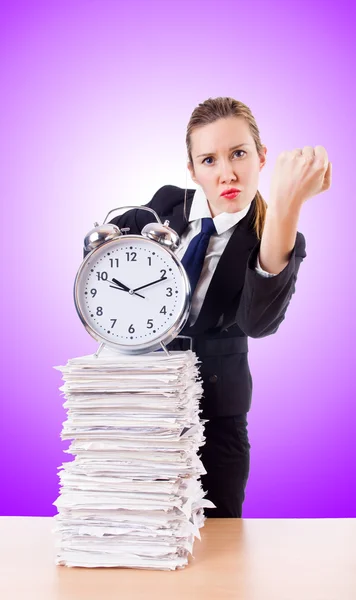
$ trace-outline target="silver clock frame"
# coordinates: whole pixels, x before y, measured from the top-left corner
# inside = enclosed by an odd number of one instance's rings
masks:
[[[74,302],[78,315],[86,330],[100,345],[98,350],[95,354],[97,357],[105,345],[120,353],[130,355],[137,355],[155,351],[161,348],[169,355],[169,351],[164,347],[179,335],[179,331],[183,328],[188,318],[191,305],[191,291],[189,279],[181,263],[172,250],[165,246],[161,246],[174,260],[178,268],[185,285],[185,295],[183,308],[173,326],[156,340],[130,346],[111,341],[94,330],[85,319],[81,305],[81,300],[78,292],[79,282],[82,274],[87,265],[93,258],[98,251],[112,246],[118,244],[122,240],[142,241],[144,239],[148,244],[152,244],[156,248],[159,243],[147,237],[137,234],[124,234],[104,242],[99,247],[95,248],[86,256],[78,270],[74,283]],[[186,337],[191,340],[190,336],[178,336],[184,339]]]

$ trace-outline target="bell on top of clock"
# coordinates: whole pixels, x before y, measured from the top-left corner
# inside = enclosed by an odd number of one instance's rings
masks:
[[[150,223],[144,226],[140,234],[159,243],[163,246],[168,248],[173,251],[177,249],[180,243],[180,239],[179,236],[173,229],[169,227],[169,222],[167,219],[163,224],[159,223]]]
[[[119,227],[111,223],[105,223],[101,225],[96,222],[94,228],[92,228],[84,238],[84,250],[87,252],[92,250],[100,246],[100,245],[121,235]]]
[[[146,224],[141,231],[141,235],[153,240],[168,248],[173,252],[179,247],[180,241],[179,235],[169,226],[169,220],[166,220],[163,224],[156,213],[151,209],[147,207],[139,207],[154,213],[158,221]],[[102,244],[108,241],[117,238],[129,229],[121,229],[115,224],[106,222],[109,215],[118,209],[113,209],[107,215],[102,226],[95,222],[93,227],[87,234],[84,239],[84,248],[85,252],[89,252],[98,247]],[[125,209],[130,207],[121,207]]]

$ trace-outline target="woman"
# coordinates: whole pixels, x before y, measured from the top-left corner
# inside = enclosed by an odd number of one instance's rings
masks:
[[[249,468],[249,445],[246,416],[251,404],[252,380],[248,364],[247,336],[262,337],[275,333],[283,319],[294,291],[299,266],[306,255],[304,235],[296,231],[300,210],[306,199],[329,188],[331,183],[331,168],[326,151],[322,146],[309,147],[279,154],[272,179],[268,208],[258,189],[259,174],[266,162],[267,149],[261,142],[255,119],[246,105],[231,98],[210,98],[196,107],[188,123],[186,139],[189,172],[198,189],[184,189],[171,185],[162,186],[146,206],[153,208],[180,235],[181,244],[176,253],[188,271],[197,254],[193,239],[201,232],[203,220],[212,227],[207,234],[200,233],[206,249],[193,293],[191,311],[187,322],[180,335],[191,336],[194,349],[201,362],[200,369],[203,382],[202,417],[208,419],[205,428],[206,443],[202,448],[201,458],[207,472],[202,478],[202,485],[216,509],[206,509],[207,517],[241,517]],[[130,233],[140,233],[143,226],[153,220],[150,212],[133,209],[115,218],[111,222],[130,229]],[[181,340],[177,339],[168,345],[169,349],[183,348]]]

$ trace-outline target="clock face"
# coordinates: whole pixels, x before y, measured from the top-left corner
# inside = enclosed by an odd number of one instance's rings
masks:
[[[144,345],[148,347],[154,342],[159,345],[159,341],[172,332],[177,325],[183,326],[189,312],[189,284],[186,274],[179,261],[173,253],[151,240],[142,236],[132,235],[123,235],[118,238],[105,243],[87,257],[78,272],[75,284],[75,301],[78,313],[90,333],[112,346],[125,347]]]

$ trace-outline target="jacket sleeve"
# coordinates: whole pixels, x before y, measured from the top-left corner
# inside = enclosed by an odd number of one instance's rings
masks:
[[[244,284],[236,317],[236,322],[242,331],[248,336],[255,338],[265,337],[274,333],[278,330],[280,324],[284,320],[287,308],[295,291],[295,285],[300,264],[306,256],[306,247],[304,235],[297,231],[296,241],[288,263],[282,271],[273,277],[262,277],[255,269],[256,262],[260,248],[260,240],[251,252],[248,260]]]
[[[257,263],[255,267],[255,270],[261,274],[263,276],[268,277],[272,277],[276,276],[276,274],[272,274],[262,269],[260,265],[259,259],[258,255],[256,261]]]
[[[148,211],[144,211],[136,209],[130,209],[122,214],[115,216],[108,222],[116,225],[120,228],[130,228],[130,234],[140,234],[143,227],[147,224],[155,220],[154,215]],[[164,186],[158,189],[150,201],[146,204],[142,205],[156,210],[155,205],[157,199],[160,195],[162,190],[168,186]],[[83,260],[89,252],[83,248]]]

